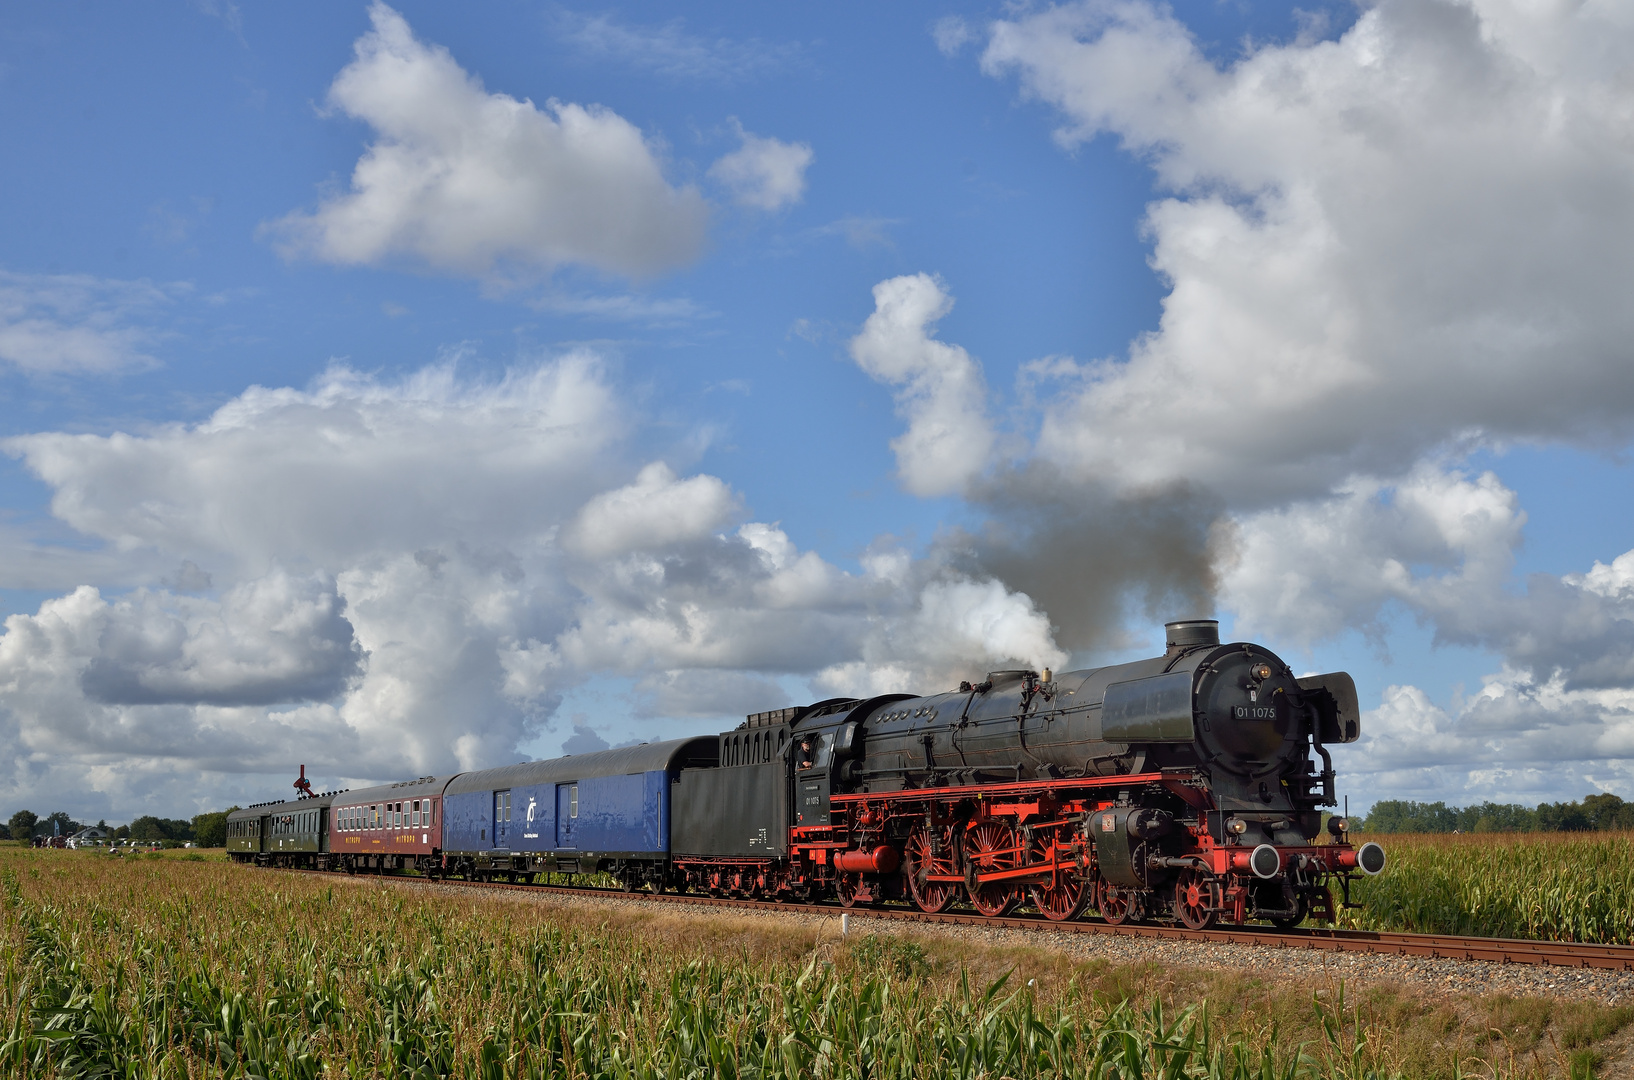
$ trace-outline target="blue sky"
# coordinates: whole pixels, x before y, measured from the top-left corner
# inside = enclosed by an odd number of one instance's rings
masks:
[[[1254,5],[745,9],[740,6],[374,5],[10,6],[0,20],[0,542],[0,791],[14,804],[113,819],[266,797],[302,762],[322,783],[347,784],[721,727],[743,712],[836,693],[927,689],[1004,662],[1088,665],[1148,653],[1166,617],[1211,613],[1306,670],[1350,669],[1362,690],[1368,736],[1339,759],[1351,799],[1540,800],[1634,790],[1634,560],[1627,457],[1634,393],[1622,292],[1634,237],[1624,26],[1614,12],[1518,13],[1495,3],[1422,0],[1367,8]]]

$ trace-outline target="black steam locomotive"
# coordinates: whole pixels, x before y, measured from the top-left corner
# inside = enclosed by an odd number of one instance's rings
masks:
[[[935,913],[962,902],[992,917],[1028,902],[1051,920],[1072,919],[1091,908],[1108,922],[1170,917],[1192,928],[1262,919],[1284,926],[1335,917],[1334,883],[1347,901],[1354,875],[1380,873],[1386,858],[1377,844],[1350,845],[1344,818],[1330,818],[1323,838],[1322,807],[1336,802],[1329,746],[1359,737],[1359,712],[1353,680],[1343,672],[1300,679],[1273,653],[1253,643],[1220,644],[1213,620],[1168,623],[1165,655],[1132,663],[1071,672],[1000,671],[944,694],[831,700],[754,715],[730,732],[249,808],[228,820],[234,858],[264,863],[519,880],[542,873],[609,872],[628,887],[812,901],[832,897],[847,906],[901,901]]]

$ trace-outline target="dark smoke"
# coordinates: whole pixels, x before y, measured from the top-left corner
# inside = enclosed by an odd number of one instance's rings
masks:
[[[1217,585],[1214,566],[1230,536],[1220,499],[1182,487],[1140,497],[1118,497],[1107,491],[1065,479],[1053,465],[1033,461],[987,480],[968,497],[987,512],[988,520],[979,533],[964,532],[948,538],[950,561],[971,571],[990,575],[1027,594],[1051,617],[1058,644],[1075,655],[1124,644],[1126,623],[1137,616],[1154,625],[1170,619],[1213,615]]]

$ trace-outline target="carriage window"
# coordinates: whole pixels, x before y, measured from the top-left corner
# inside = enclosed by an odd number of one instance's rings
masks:
[[[410,827],[419,827],[420,823],[420,803],[417,799],[411,802],[410,811]]]
[[[570,818],[577,819],[579,810],[579,799],[578,784],[573,784],[570,788]]]

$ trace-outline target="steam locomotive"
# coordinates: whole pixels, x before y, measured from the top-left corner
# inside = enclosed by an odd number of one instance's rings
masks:
[[[1382,872],[1386,855],[1376,843],[1350,844],[1345,819],[1321,813],[1336,802],[1330,746],[1360,737],[1355,684],[1345,672],[1300,678],[1268,649],[1251,643],[1221,644],[1212,619],[1169,623],[1162,657],[1070,673],[1009,669],[938,695],[835,699],[753,715],[720,736],[682,739],[466,773],[264,804],[230,814],[228,848],[235,860],[271,865],[525,881],[547,874],[609,874],[624,887],[855,905],[902,902],[934,914],[961,903],[994,918],[1027,903],[1051,920],[1075,919],[1090,909],[1110,923],[1163,918],[1199,930],[1223,921],[1331,921],[1357,875]]]

